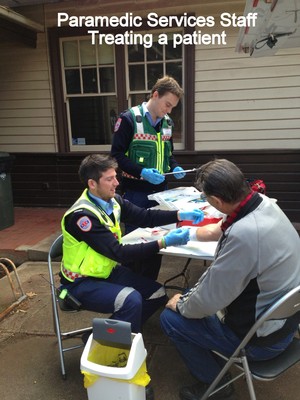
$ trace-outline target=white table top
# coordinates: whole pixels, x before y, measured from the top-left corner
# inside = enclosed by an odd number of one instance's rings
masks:
[[[160,254],[175,256],[192,258],[206,260],[212,260],[217,246],[217,242],[211,242],[189,241],[187,245],[177,246],[170,246],[160,251]],[[122,242],[124,244],[134,244],[143,242],[147,242],[157,240],[163,235],[167,233],[170,228],[169,224],[165,230],[165,227],[149,228],[138,228],[135,230],[124,236],[123,235]]]

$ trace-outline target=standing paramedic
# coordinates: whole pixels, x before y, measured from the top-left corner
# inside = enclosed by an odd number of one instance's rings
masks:
[[[211,352],[214,350],[230,356],[254,323],[260,314],[282,295],[300,284],[300,264],[299,251],[300,239],[292,224],[275,201],[262,194],[252,191],[239,168],[228,160],[221,159],[210,162],[202,166],[197,175],[196,187],[204,192],[209,203],[228,217],[217,224],[194,228],[194,232],[190,232],[191,239],[202,241],[219,240],[214,260],[211,265],[194,286],[183,295],[177,294],[168,302],[161,316],[161,324],[163,329],[175,345],[192,375],[196,378],[197,382],[193,385],[182,388],[180,394],[181,400],[200,400],[205,391],[221,370],[220,359]],[[298,328],[298,315],[283,320],[267,321],[246,348],[247,357],[252,360],[272,359],[286,349]],[[221,399],[231,396],[234,387],[230,383],[210,398]],[[227,382],[231,375],[227,373],[218,386]]]
[[[122,173],[121,184],[125,199],[140,207],[149,208],[158,204],[154,201],[148,199],[148,195],[168,189],[164,173],[173,171],[178,172],[174,177],[181,180],[185,175],[182,168],[178,164],[173,155],[173,122],[168,114],[176,107],[183,94],[183,90],[175,79],[167,75],[157,80],[151,91],[149,100],[122,113],[116,123],[112,143],[111,154],[117,161]],[[160,269],[162,256],[157,254],[145,260],[142,264],[134,262],[129,267],[142,275],[156,280]],[[125,234],[130,232],[136,228],[131,224],[125,224]]]
[[[119,183],[116,177],[116,170],[118,166],[116,160],[107,155],[92,154],[82,160],[79,170],[79,176],[86,188],[80,197],[64,215],[62,221],[63,245],[63,258],[61,268],[61,285],[80,301],[85,309],[102,313],[110,313],[113,319],[131,322],[132,332],[140,332],[142,325],[158,308],[166,303],[167,299],[163,286],[156,281],[137,275],[122,264],[138,259],[146,258],[155,254],[161,249],[171,245],[182,245],[187,243],[189,236],[188,229],[177,229],[170,232],[161,239],[150,242],[131,245],[122,245],[120,222],[126,222],[143,227],[174,223],[179,220],[190,219],[197,223],[203,219],[203,213],[197,210],[191,212],[151,210],[140,208],[123,199],[115,192]]]
[[[174,78],[165,75],[163,78],[158,79],[151,91],[149,100],[122,113],[116,122],[114,132],[111,151],[111,155],[117,160],[119,166],[122,171],[122,189],[124,192],[124,198],[141,207],[150,208],[158,203],[148,200],[148,195],[165,190],[167,186],[165,179],[164,173],[174,171],[179,171],[174,176],[178,179],[184,178],[185,174],[174,158],[173,153],[173,122],[168,114],[176,107],[183,94],[183,90]],[[126,234],[134,229],[130,224],[126,224]]]

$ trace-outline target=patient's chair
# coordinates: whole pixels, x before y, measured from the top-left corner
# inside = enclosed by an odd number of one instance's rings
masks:
[[[264,381],[274,380],[291,367],[300,361],[300,341],[299,337],[295,337],[292,342],[285,351],[278,356],[270,360],[262,361],[252,361],[247,359],[245,348],[260,326],[266,321],[276,319],[285,319],[292,316],[300,323],[300,285],[287,293],[283,294],[277,301],[264,312],[252,327],[231,356],[227,357],[218,352],[213,352],[226,361],[225,365],[219,374],[209,387],[205,394],[202,396],[201,400],[206,400],[212,394],[220,390],[224,385],[216,389],[218,384],[232,365],[236,366],[242,372],[230,381],[226,382],[226,385],[241,377],[245,376],[248,388],[250,399],[255,400],[256,398],[253,383],[253,379]]]

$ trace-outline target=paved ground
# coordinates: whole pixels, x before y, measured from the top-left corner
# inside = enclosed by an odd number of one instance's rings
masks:
[[[83,386],[83,380],[80,370],[80,362],[81,350],[76,350],[65,354],[67,372],[68,376],[65,382],[61,377],[56,339],[53,332],[49,284],[44,278],[48,279],[47,262],[30,261],[23,264],[17,269],[24,291],[29,297],[0,322],[0,356],[2,368],[0,376],[0,385],[3,389],[1,397],[2,400],[29,400],[58,399],[62,400],[87,399],[87,393]],[[176,352],[161,331],[159,325],[159,312],[146,323],[143,337],[148,354],[147,361],[149,371],[156,394],[156,399],[162,399],[167,400],[176,399],[178,390],[182,383],[192,383],[193,380],[183,366]],[[84,311],[77,314],[62,314],[62,325],[68,330],[91,325],[91,320],[96,314]],[[14,301],[6,277],[0,280],[1,302],[8,304]],[[176,273],[182,268],[183,258],[180,263],[170,256],[166,262],[165,272],[169,267]],[[165,274],[160,278],[165,279]]]
[[[0,376],[1,400],[84,400],[88,398],[86,390],[83,385],[83,378],[80,371],[81,349],[69,352],[65,356],[68,377],[65,381],[61,378],[57,344],[53,331],[50,292],[48,283],[44,278],[48,279],[47,265],[45,261],[50,244],[58,233],[54,233],[26,250],[27,254],[25,258],[30,260],[22,263],[17,269],[24,291],[27,295],[27,299],[18,306],[0,322],[0,358],[1,372]],[[155,400],[179,400],[178,391],[181,386],[194,382],[171,343],[169,343],[159,327],[159,311],[146,324],[144,328],[143,337],[148,354],[147,363],[155,393]],[[263,383],[259,381],[255,383],[258,400],[295,400],[299,399],[299,386],[300,366],[297,366],[276,381]],[[68,329],[83,326],[90,326],[94,314],[82,311],[77,314],[63,314],[61,318],[63,326]],[[162,282],[182,269],[184,261],[182,258],[164,257],[160,278]],[[0,282],[0,313],[14,301],[7,278],[2,278]],[[189,267],[189,275],[188,279],[191,285],[205,268],[199,261],[193,260]],[[235,384],[236,392],[233,399],[244,400],[249,398],[244,380]],[[112,400],[99,394],[99,398],[90,400]],[[171,296],[173,291],[168,291]]]

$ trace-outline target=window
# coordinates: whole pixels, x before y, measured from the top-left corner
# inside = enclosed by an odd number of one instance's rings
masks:
[[[124,46],[103,44],[97,45],[92,44],[90,35],[86,35],[82,29],[54,28],[49,29],[50,49],[54,87],[54,93],[58,138],[58,152],[95,151],[110,151],[114,125],[119,113],[127,108],[141,103],[147,99],[151,89],[156,80],[165,74],[173,76],[183,88],[185,94],[171,114],[175,126],[174,135],[175,150],[193,150],[194,142],[194,46],[178,46],[174,49],[172,39],[173,30],[168,32],[169,39],[167,44],[162,45],[158,43],[158,32],[152,31],[153,42],[150,49],[142,44]]]
[[[92,150],[97,146],[110,145],[115,121],[117,114],[117,100],[115,76],[115,66],[114,47],[106,45],[96,46],[91,44],[90,38],[66,39],[62,39],[61,43],[64,89],[66,102],[70,150],[81,150],[83,145],[85,150]]]
[[[153,33],[153,47],[147,48],[142,45],[129,45],[126,49],[127,66],[128,88],[128,106],[130,107],[146,101],[150,91],[158,78],[166,74],[171,76],[178,81],[178,83],[183,87],[183,46],[177,46],[174,50],[173,42],[171,34],[169,34],[168,45],[162,45],[158,44],[158,34]],[[184,133],[182,121],[184,106],[184,97],[173,110],[170,116],[174,122],[174,142],[177,148],[183,148],[184,138]]]

